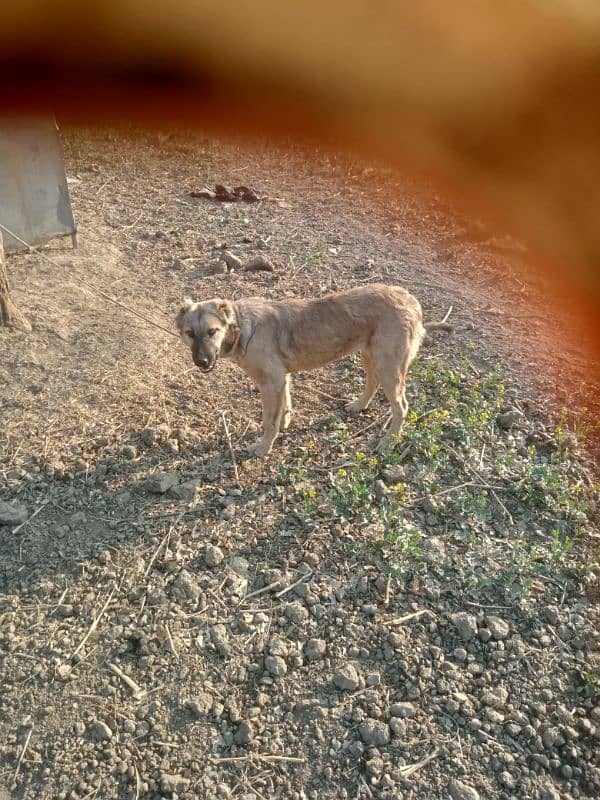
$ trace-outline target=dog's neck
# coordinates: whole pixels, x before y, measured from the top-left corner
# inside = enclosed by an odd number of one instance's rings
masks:
[[[256,330],[256,324],[252,317],[244,314],[243,308],[240,309],[236,303],[232,303],[233,310],[235,315],[235,321],[229,324],[227,332],[220,349],[220,356],[236,360],[243,359],[246,354],[246,350]]]
[[[233,357],[240,341],[240,328],[238,311],[234,303],[232,304],[235,315],[235,322],[228,324],[227,332],[220,349],[220,357]]]
[[[233,352],[236,348],[239,342],[240,334],[240,330],[238,325],[234,323],[228,326],[227,333],[221,345],[220,354],[221,357],[229,357],[233,355]]]

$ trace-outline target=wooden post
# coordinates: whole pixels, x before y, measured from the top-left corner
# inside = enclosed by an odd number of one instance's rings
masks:
[[[30,323],[19,310],[12,299],[9,286],[4,255],[3,241],[1,231],[0,234],[0,324],[5,326],[14,327],[27,332],[32,330]]]

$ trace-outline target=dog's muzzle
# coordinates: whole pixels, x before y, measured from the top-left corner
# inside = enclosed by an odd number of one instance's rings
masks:
[[[194,356],[193,359],[196,365],[202,372],[207,373],[211,371],[215,368],[216,363],[216,359],[212,360],[204,357],[198,356]]]

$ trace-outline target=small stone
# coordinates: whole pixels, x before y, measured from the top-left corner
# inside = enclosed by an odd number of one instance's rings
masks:
[[[450,619],[456,628],[460,637],[466,641],[468,641],[476,637],[477,633],[477,621],[475,617],[465,612],[459,612],[451,615]]]
[[[122,724],[122,729],[124,733],[130,735],[135,733],[136,726],[134,721],[130,719],[125,719]]]
[[[359,677],[355,667],[351,664],[347,664],[339,669],[333,676],[333,683],[339,689],[353,692],[357,690],[359,686]]]
[[[201,592],[196,580],[190,573],[185,570],[181,570],[177,577],[173,582],[171,586],[171,597],[181,602],[189,601],[194,603],[198,602]]]
[[[127,444],[122,447],[120,451],[122,457],[130,460],[136,458],[137,452],[135,448],[131,445]]]
[[[152,446],[156,442],[157,438],[157,433],[155,429],[151,427],[146,427],[141,431],[140,436],[144,444],[148,446]]]
[[[205,550],[204,557],[207,566],[211,567],[215,567],[220,565],[224,560],[224,554],[222,550],[217,546],[208,543]]]
[[[97,721],[88,726],[88,736],[94,741],[103,741],[111,739],[113,734],[109,726],[105,723],[101,721]]]
[[[406,723],[403,719],[392,717],[389,722],[390,728],[393,734],[400,737],[406,737]]]
[[[563,745],[565,741],[559,729],[555,727],[549,727],[542,733],[542,741],[546,749],[551,749],[555,747]]]
[[[572,778],[573,776],[573,767],[567,764],[563,764],[560,769],[561,776],[568,780]]]
[[[496,418],[496,421],[499,427],[507,431],[517,424],[523,417],[522,413],[514,408],[505,412],[498,414]]]
[[[284,612],[285,617],[292,622],[298,625],[303,625],[307,623],[309,618],[309,613],[307,608],[300,602],[296,602],[286,605]]]
[[[249,721],[244,720],[239,725],[234,735],[234,740],[236,744],[241,745],[249,744],[253,740],[254,732],[252,725]]]
[[[405,702],[399,702],[391,705],[390,709],[390,714],[395,717],[404,718],[408,718],[414,716],[416,712],[416,708],[413,703]]]
[[[479,794],[474,788],[455,779],[452,779],[449,784],[448,787],[449,792],[453,800],[479,800]]]
[[[79,736],[83,736],[86,732],[86,728],[85,724],[81,721],[76,721],[73,727],[73,728],[75,735]]]
[[[387,485],[393,485],[397,483],[402,482],[405,476],[405,468],[401,465],[389,465],[382,470],[382,477]]]
[[[230,655],[231,647],[229,643],[229,639],[225,625],[221,624],[214,624],[210,630],[210,638],[217,651],[222,656]]]
[[[481,699],[483,705],[498,708],[504,706],[508,699],[508,692],[504,687],[498,686],[485,690]]]
[[[288,653],[288,645],[285,639],[279,636],[274,636],[269,639],[267,647],[269,654],[275,656],[280,656],[285,657]]]
[[[304,656],[310,661],[317,660],[325,656],[326,650],[326,643],[323,639],[311,638],[304,644]]]
[[[383,771],[384,767],[384,763],[382,757],[376,756],[366,761],[365,766],[366,771],[369,775],[377,777],[381,775]]]
[[[263,271],[274,272],[274,267],[271,261],[262,255],[258,255],[248,260],[244,265],[244,270],[249,271]]]
[[[348,747],[348,751],[355,759],[359,759],[364,753],[365,748],[362,742],[358,740],[354,740]]]
[[[242,267],[242,260],[227,250],[222,252],[221,257],[222,261],[226,264],[227,268],[232,271],[237,270],[239,271]]]
[[[505,770],[500,773],[499,778],[501,784],[508,789],[514,789],[516,785],[515,779],[511,773]]]
[[[378,720],[371,719],[359,725],[359,733],[362,740],[367,746],[374,746],[379,747],[388,744],[391,738],[389,726],[385,723]]]
[[[176,793],[185,791],[189,783],[189,779],[183,776],[176,774],[172,774],[162,773],[160,780],[160,786],[161,792]]]
[[[508,638],[510,631],[510,626],[506,621],[496,616],[488,616],[486,619],[487,626],[495,640],[502,640]]]
[[[270,655],[265,657],[265,667],[269,673],[275,677],[283,677],[287,672],[287,665],[285,659],[280,656],[274,656]]]
[[[22,524],[28,519],[28,512],[26,507],[20,503],[0,501],[0,525],[15,526]]]
[[[138,737],[146,736],[150,731],[151,727],[147,720],[142,720],[137,723],[135,730],[135,735]]]
[[[560,613],[558,607],[554,605],[550,605],[545,607],[542,611],[542,616],[544,617],[545,621],[554,626],[560,624]]]
[[[454,657],[458,662],[462,663],[466,661],[467,657],[467,651],[461,647],[457,647],[453,652]]]
[[[196,479],[193,479],[171,487],[168,493],[177,499],[186,502],[192,502],[196,497],[201,481]]]
[[[178,474],[172,471],[168,472],[157,473],[151,476],[147,479],[145,485],[148,492],[159,494],[164,494],[170,489],[178,483]]]
[[[379,610],[377,605],[373,603],[363,604],[361,609],[366,615],[371,616],[376,616]]]
[[[211,695],[207,693],[200,693],[193,698],[192,698],[185,701],[185,707],[197,718],[201,718],[207,716],[211,711],[213,704],[213,699]]]
[[[233,556],[229,561],[229,565],[232,571],[238,575],[242,577],[248,579],[250,572],[250,564],[248,560],[240,556]]]

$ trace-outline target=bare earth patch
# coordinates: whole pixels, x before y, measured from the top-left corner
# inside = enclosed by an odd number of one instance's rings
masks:
[[[545,289],[523,270],[526,253],[511,238],[495,236],[411,181],[371,165],[306,149],[216,143],[192,135],[74,131],[64,137],[81,249],[58,242],[45,249],[55,265],[33,255],[10,258],[9,275],[18,302],[33,324],[33,334],[0,331],[0,798],[445,798],[593,798],[599,795],[600,687],[598,585],[597,478],[581,443],[597,432],[595,410],[581,411],[593,391],[588,355],[571,319],[546,312]],[[455,334],[431,336],[410,373],[410,415],[398,446],[375,459],[371,447],[386,419],[383,397],[357,419],[345,416],[343,403],[360,390],[360,370],[352,358],[294,380],[295,417],[266,462],[246,459],[245,448],[257,436],[260,402],[240,372],[224,361],[208,376],[201,375],[176,339],[117,308],[84,287],[89,282],[169,328],[182,296],[312,296],[373,281],[403,284],[420,298],[428,321],[440,320],[451,304]],[[249,204],[189,196],[215,184],[254,187],[269,199]],[[275,271],[226,269],[224,251],[244,262],[262,255]]]

